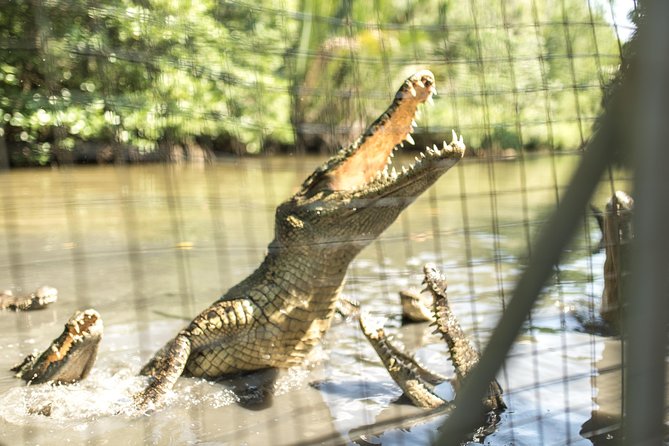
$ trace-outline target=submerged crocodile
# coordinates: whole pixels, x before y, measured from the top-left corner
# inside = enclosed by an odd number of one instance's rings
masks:
[[[98,346],[103,334],[103,323],[99,314],[95,310],[90,309],[83,311],[77,311],[67,322],[61,335],[52,341],[48,348],[38,356],[31,354],[11,370],[16,372],[16,377],[20,378],[31,384],[38,384],[48,382],[59,384],[66,384],[76,382],[86,377],[90,371],[96,359]]]
[[[386,335],[382,325],[375,324],[365,313],[361,311],[359,322],[361,329],[379,356],[392,378],[397,383],[414,405],[425,408],[437,408],[448,403],[434,392],[434,386],[448,379],[432,372],[420,364],[411,356],[395,345]],[[424,268],[425,284],[433,299],[433,319],[437,328],[436,332],[446,341],[457,378],[453,382],[456,392],[473,368],[479,363],[480,354],[467,337],[449,306],[447,298],[447,282],[439,270],[433,265],[427,264]],[[488,393],[482,402],[483,412],[496,414],[506,408],[502,395],[502,388],[495,379],[490,385]],[[496,416],[488,417],[487,422],[494,422]]]
[[[58,293],[57,289],[49,286],[42,286],[30,294],[19,296],[15,296],[11,290],[0,291],[0,310],[12,310],[16,311],[35,310],[42,309],[56,301],[58,297]]]
[[[262,263],[256,270],[198,315],[157,353],[140,372],[151,377],[149,386],[134,397],[140,411],[144,411],[160,405],[162,399],[182,374],[213,379],[235,373],[299,364],[319,341],[329,327],[349,264],[360,251],[378,237],[410,203],[464,156],[465,146],[461,137],[439,147],[428,148],[417,157],[415,163],[397,170],[393,165],[393,153],[406,142],[413,143],[412,135],[418,105],[431,101],[436,92],[434,75],[425,69],[414,74],[402,84],[390,106],[365,132],[357,141],[340,151],[308,177],[294,196],[277,207],[275,219],[275,236]]]

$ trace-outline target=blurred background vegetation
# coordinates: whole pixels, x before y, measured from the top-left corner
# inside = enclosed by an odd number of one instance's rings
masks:
[[[603,88],[620,64],[620,43],[601,3],[587,0],[538,0],[460,1],[450,0],[323,2],[316,0],[257,0],[253,1],[189,0],[4,0],[0,15],[0,166],[40,165],[56,162],[115,162],[165,160],[204,160],[223,154],[330,152],[353,139],[367,123],[383,111],[402,80],[417,69],[428,68],[435,72],[439,92],[435,106],[424,111],[415,140],[450,137],[450,128],[456,128],[479,154],[505,150],[576,149],[586,140],[599,109]]]

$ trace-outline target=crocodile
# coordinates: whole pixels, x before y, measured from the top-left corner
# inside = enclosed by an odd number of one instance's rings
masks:
[[[431,102],[436,90],[434,74],[423,69],[404,81],[386,111],[370,125],[356,141],[342,149],[312,173],[293,196],[278,206],[275,215],[275,235],[260,266],[246,278],[205,309],[150,359],[140,372],[150,378],[148,386],[133,397],[138,411],[147,412],[158,407],[181,375],[211,379],[269,368],[285,368],[300,364],[329,328],[350,261],[396,220],[401,212],[463,157],[465,150],[464,140],[453,132],[453,142],[427,148],[409,165],[397,169],[393,163],[394,152],[407,143],[414,144],[412,134],[419,105]]]
[[[433,305],[437,329],[435,333],[440,335],[447,343],[456,374],[456,391],[478,363],[480,359],[480,353],[463,331],[456,317],[449,306],[447,298],[447,283],[443,274],[432,263],[424,266],[425,283],[434,300]],[[493,379],[489,385],[488,391],[482,402],[483,408],[487,411],[499,412],[507,408],[502,398],[503,391],[497,380]]]
[[[12,310],[17,311],[36,310],[43,309],[47,306],[57,301],[58,295],[57,289],[49,286],[43,286],[32,292],[32,293],[20,296],[15,296],[11,290],[6,290],[0,291],[0,310]]]
[[[434,392],[434,386],[448,379],[425,368],[401,348],[395,345],[391,339],[386,335],[382,324],[375,323],[365,312],[360,312],[359,322],[361,329],[377,353],[392,378],[400,387],[411,402],[418,407],[427,408],[437,408],[449,404]],[[424,282],[433,299],[433,317],[437,328],[435,332],[446,341],[457,378],[452,382],[456,391],[461,387],[462,382],[479,362],[480,354],[464,332],[449,306],[447,298],[447,282],[442,273],[433,264],[426,264],[424,268]],[[488,423],[497,419],[496,414],[505,409],[506,405],[502,398],[502,388],[495,379],[490,385],[488,392],[481,404],[485,413],[492,413],[492,417],[486,417]]]
[[[90,371],[96,359],[99,342],[101,341],[103,332],[103,322],[98,312],[92,309],[77,311],[66,323],[63,331],[49,346],[45,351],[38,356],[33,354],[29,355],[19,364],[10,370],[16,372],[16,377],[24,380],[29,384],[39,384],[49,382],[56,384],[66,384],[73,383],[85,378]]]

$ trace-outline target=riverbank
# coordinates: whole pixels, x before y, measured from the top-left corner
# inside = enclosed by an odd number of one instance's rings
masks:
[[[293,144],[284,144],[274,141],[268,141],[261,153],[249,153],[241,143],[233,140],[217,141],[210,140],[169,143],[165,142],[159,143],[154,150],[145,150],[138,147],[105,141],[77,141],[71,149],[56,149],[49,144],[43,152],[36,155],[34,149],[27,145],[17,144],[8,144],[0,137],[0,170],[16,168],[68,165],[97,164],[103,165],[107,164],[182,163],[212,163],[218,158],[299,155],[331,155],[341,146],[322,144],[309,147],[299,147]],[[549,147],[536,144],[529,144],[522,148],[509,146],[504,147],[496,143],[490,147],[467,148],[466,157],[477,158],[514,159],[523,153],[546,153],[550,151]],[[424,133],[415,135],[416,146],[405,145],[402,149],[403,154],[410,155],[414,152],[418,153],[420,149],[451,138],[447,135]],[[566,152],[578,149],[571,148],[562,150]]]

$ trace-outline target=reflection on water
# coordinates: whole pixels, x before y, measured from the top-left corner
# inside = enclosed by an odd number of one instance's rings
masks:
[[[144,385],[144,379],[134,376],[144,361],[194,315],[257,266],[273,233],[273,211],[278,202],[289,196],[319,162],[316,158],[234,159],[204,168],[167,166],[89,167],[56,170],[16,171],[0,175],[0,288],[29,291],[44,283],[59,288],[61,301],[41,312],[0,315],[0,442],[50,443],[56,434],[60,441],[142,443],[342,443],[358,438],[372,444],[428,443],[442,417],[420,419],[424,412],[399,400],[400,393],[354,324],[338,321],[311,358],[312,366],[281,372],[275,384],[275,396],[267,408],[241,407],[235,402],[256,385],[251,376],[218,383],[183,378],[178,382],[168,408],[143,418],[124,415],[131,394]],[[449,280],[449,296],[463,326],[484,347],[526,259],[528,243],[555,204],[579,157],[575,155],[493,163],[466,160],[448,173],[352,264],[344,293],[360,301],[372,314],[390,316],[388,326],[431,369],[452,375],[446,348],[426,324],[400,327],[398,290],[420,286],[422,264],[429,261],[442,266]],[[493,444],[591,444],[578,433],[596,407],[592,377],[603,350],[605,339],[582,333],[572,311],[591,312],[601,292],[602,254],[590,256],[590,245],[599,241],[595,223],[584,220],[584,227],[570,249],[499,376],[509,406],[498,431],[485,440]],[[87,381],[72,387],[24,386],[7,370],[34,349],[41,349],[62,330],[62,324],[75,309],[95,307],[104,317],[106,329],[96,365]],[[28,412],[50,402],[52,419]],[[400,419],[422,420],[400,429]],[[383,422],[382,430],[360,428]],[[452,390],[448,384],[441,391],[448,396]],[[606,188],[596,200],[605,202]]]

